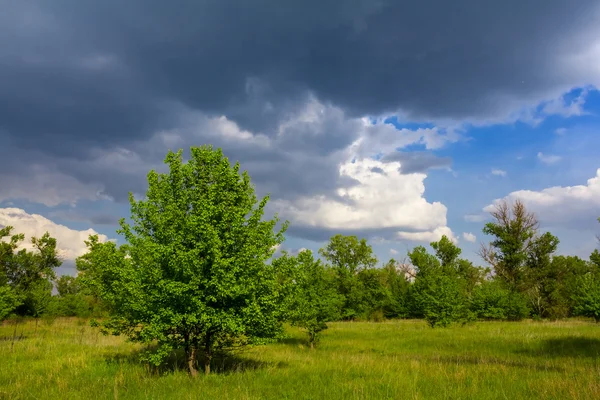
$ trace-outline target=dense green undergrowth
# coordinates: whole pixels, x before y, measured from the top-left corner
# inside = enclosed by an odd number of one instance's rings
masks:
[[[137,354],[142,348],[118,337],[102,335],[84,320],[58,319],[52,323],[29,321],[19,324],[5,322],[0,328],[0,399],[317,399],[600,399],[600,327],[592,322],[577,320],[553,322],[482,322],[445,329],[430,329],[424,321],[350,322],[331,323],[317,349],[309,350],[304,333],[292,328],[287,329],[288,338],[277,343],[245,349],[227,358],[214,358],[212,375],[189,378],[182,355],[174,355],[158,371],[139,362]]]

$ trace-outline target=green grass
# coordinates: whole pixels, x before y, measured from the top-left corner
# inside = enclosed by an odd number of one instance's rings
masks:
[[[104,337],[82,320],[59,319],[50,325],[41,322],[37,328],[32,321],[17,326],[16,338],[13,342],[14,325],[6,323],[0,327],[0,399],[301,399],[600,399],[600,326],[584,321],[504,323],[489,322],[445,329],[430,329],[421,321],[399,321],[379,323],[334,323],[325,333],[319,348],[311,351],[306,345],[303,333],[289,329],[290,338],[280,343],[248,349],[236,355],[235,359],[217,360],[213,367],[218,373],[191,379],[175,360],[159,373],[136,361],[136,353],[140,348],[117,337]]]

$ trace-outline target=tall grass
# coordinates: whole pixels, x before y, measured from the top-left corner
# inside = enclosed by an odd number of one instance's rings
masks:
[[[429,329],[423,321],[398,321],[378,323],[334,323],[325,333],[319,347],[311,352],[301,332],[289,328],[289,338],[276,344],[247,349],[230,358],[215,360],[215,375],[189,378],[179,357],[175,356],[162,368],[157,370],[138,362],[136,356],[142,347],[125,342],[122,338],[102,335],[82,320],[58,319],[37,324],[31,320],[17,325],[6,323],[0,327],[0,399],[327,399],[600,399],[600,326],[583,321],[502,323],[489,322],[445,329]]]

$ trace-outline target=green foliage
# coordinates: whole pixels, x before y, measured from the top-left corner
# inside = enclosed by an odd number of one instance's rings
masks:
[[[16,309],[23,315],[33,316],[36,319],[48,314],[55,314],[57,311],[57,305],[55,299],[52,295],[52,290],[53,286],[51,282],[47,280],[40,280],[34,281],[30,284],[28,290],[23,295],[23,303]]]
[[[232,166],[219,150],[205,146],[192,149],[189,163],[182,163],[182,153],[169,152],[165,160],[169,167],[169,174],[149,173],[146,199],[137,201],[130,195],[132,226],[121,220],[121,232],[128,243],[118,247],[113,243],[98,243],[97,238],[91,237],[88,243],[89,253],[78,261],[83,282],[108,305],[112,317],[101,324],[107,332],[127,335],[133,341],[145,343],[157,342],[159,346],[156,352],[147,355],[146,360],[159,365],[173,349],[183,348],[187,355],[190,374],[196,374],[197,352],[203,352],[206,373],[210,372],[210,362],[215,352],[228,346],[245,344],[254,338],[274,337],[281,332],[282,310],[275,267],[267,262],[277,245],[283,242],[286,223],[278,232],[274,232],[278,219],[262,220],[268,196],[258,202],[246,171],[240,174],[238,162]]]
[[[327,322],[336,320],[340,318],[340,310],[344,300],[342,296],[337,293],[333,277],[319,260],[315,260],[311,252],[307,250],[299,253],[296,258],[285,254],[273,263],[286,265],[286,269],[295,282],[289,306],[289,319],[292,325],[305,329],[308,335],[311,348],[318,343],[321,332],[327,328]]]
[[[429,245],[434,249],[436,256],[441,264],[441,266],[446,268],[451,267],[455,264],[462,251],[445,235],[437,242],[433,242]]]
[[[471,299],[471,310],[478,319],[487,320],[507,320],[516,321],[521,320],[527,317],[529,313],[529,309],[527,304],[527,300],[524,296],[517,292],[512,292],[506,288],[502,283],[496,280],[486,281],[475,287]]]
[[[415,298],[421,309],[424,317],[428,324],[432,327],[446,327],[455,322],[467,322],[470,318],[469,311],[465,297],[464,287],[456,277],[445,274],[432,274],[418,279],[415,283]]]
[[[420,246],[408,254],[413,265],[418,269],[415,282],[411,294],[413,300],[414,314],[422,315],[431,327],[444,327],[456,322],[467,322],[473,318],[468,306],[468,296],[470,280],[465,278],[471,274],[463,273],[472,267],[468,261],[457,259],[462,251],[447,238],[444,235],[440,241],[431,243],[431,247],[436,251],[436,256],[430,255],[424,247]]]
[[[369,307],[370,298],[366,296],[365,285],[369,285],[370,276],[362,272],[375,267],[377,260],[373,253],[372,247],[367,243],[366,239],[359,239],[355,236],[346,236],[338,234],[332,237],[326,247],[319,250],[320,255],[322,256],[330,263],[336,274],[336,282],[338,289],[338,293],[344,297],[345,301],[341,311],[343,319],[348,320],[363,317],[370,311]]]
[[[82,286],[80,278],[66,275],[57,278],[56,287],[58,294],[57,299],[57,311],[59,315],[72,317],[77,316],[81,317],[102,316],[102,306],[98,299],[90,294],[91,293]]]
[[[529,255],[529,249],[537,233],[538,222],[534,214],[528,212],[522,202],[518,201],[511,206],[505,201],[498,204],[491,214],[495,221],[487,223],[483,229],[484,234],[493,236],[490,247],[481,249],[484,260],[493,266],[497,277],[503,281],[508,288],[515,290],[521,287],[524,276],[523,270]]]
[[[338,234],[330,238],[328,245],[319,250],[320,255],[324,257],[334,268],[344,273],[353,274],[357,273],[358,271],[374,267],[378,259],[374,256],[372,248],[364,238],[359,240],[357,236],[346,236]]]
[[[13,304],[15,308],[14,313],[23,316],[32,316],[38,318],[44,314],[55,312],[55,303],[51,293],[52,289],[52,281],[55,277],[54,269],[62,264],[57,254],[56,241],[47,232],[40,238],[32,237],[31,241],[34,251],[29,251],[25,249],[17,250],[20,244],[25,238],[23,234],[11,235],[12,227],[8,226],[0,229],[0,286],[5,286],[11,289],[4,289],[5,293],[13,293],[7,296],[6,304]],[[11,238],[7,241],[1,240],[7,237]]]
[[[578,278],[590,272],[590,264],[583,260],[577,257],[567,256],[554,256],[549,264],[544,264],[544,269],[535,269],[535,273],[530,284],[530,294],[532,289],[536,291],[541,299],[541,303],[542,307],[538,315],[545,318],[557,319],[567,317],[573,314],[573,305],[572,294],[576,291]]]
[[[574,308],[574,315],[583,316],[593,318],[596,322],[600,322],[600,276],[590,273],[576,279],[577,283],[576,288],[573,294]]]
[[[13,313],[16,307],[21,304],[22,300],[14,290],[10,286],[6,285],[0,285],[0,322]]]
[[[383,305],[382,310],[385,317],[390,318],[404,318],[408,316],[410,309],[409,294],[411,285],[402,271],[398,270],[396,261],[392,258],[383,268],[380,272],[386,295],[385,303]]]

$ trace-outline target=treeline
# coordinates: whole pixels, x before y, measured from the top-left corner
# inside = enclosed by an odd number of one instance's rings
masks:
[[[527,211],[521,201],[514,204],[500,203],[492,214],[493,221],[486,224],[482,231],[492,237],[490,244],[481,248],[480,255],[489,266],[480,267],[461,257],[462,250],[444,235],[440,241],[431,243],[433,254],[421,245],[408,253],[408,262],[400,263],[393,259],[378,268],[372,249],[365,240],[352,236],[335,235],[319,252],[324,262],[315,258],[309,250],[294,257],[287,253],[274,261],[284,273],[300,282],[300,305],[294,303],[291,310],[313,310],[312,325],[304,326],[310,331],[326,328],[326,321],[361,319],[379,321],[385,318],[423,318],[433,327],[479,320],[507,320],[516,321],[528,318],[553,320],[576,316],[590,317],[600,322],[600,253],[596,249],[587,261],[575,256],[556,255],[559,239],[549,233],[540,233],[535,215]],[[303,325],[308,317],[300,316],[298,324]],[[296,275],[307,278],[297,280]]]
[[[57,277],[55,269],[63,264],[57,253],[57,241],[46,232],[41,238],[31,237],[31,250],[24,248],[17,250],[22,244],[25,239],[24,234],[13,234],[13,228],[8,226],[0,229],[0,321],[11,315],[22,317],[47,318],[54,318],[58,316],[78,316],[82,317],[101,316],[105,313],[100,300],[91,294],[90,290],[82,286],[80,278],[65,275]]]
[[[489,245],[479,251],[485,268],[461,257],[461,249],[445,236],[431,244],[432,253],[422,246],[414,248],[401,263],[393,259],[381,265],[367,241],[354,236],[334,235],[317,256],[310,251],[274,256],[275,250],[283,241],[287,223],[263,218],[268,197],[257,200],[247,172],[240,173],[239,164],[231,165],[221,150],[206,146],[191,149],[191,159],[184,164],[181,152],[168,154],[165,161],[169,168],[168,174],[149,173],[147,198],[139,201],[130,196],[132,225],[122,220],[119,232],[127,242],[120,246],[112,242],[100,243],[95,235],[86,242],[89,252],[77,260],[78,277],[56,277],[55,270],[61,263],[56,250],[56,240],[47,235],[32,239],[32,250],[16,250],[25,238],[6,226],[0,233],[0,320],[12,314],[22,316],[100,316],[97,323],[105,333],[123,334],[133,341],[158,344],[158,349],[141,357],[157,365],[173,350],[184,349],[192,376],[196,373],[197,361],[202,357],[207,374],[215,351],[271,340],[282,335],[284,321],[305,329],[312,348],[329,321],[348,320],[380,321],[389,318],[424,318],[431,327],[481,320],[520,320],[526,318],[563,318],[580,315],[600,321],[600,253],[596,250],[588,260],[555,254],[560,241],[550,233],[540,231],[534,214],[527,211],[522,202],[499,204],[482,231],[491,238]]]

